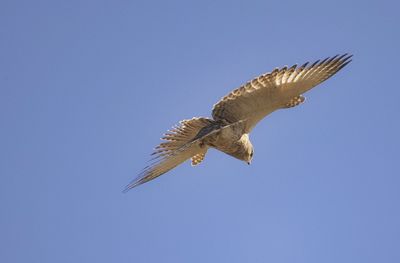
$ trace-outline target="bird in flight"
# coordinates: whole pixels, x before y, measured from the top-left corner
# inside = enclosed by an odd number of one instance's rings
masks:
[[[250,81],[231,92],[215,104],[212,110],[212,118],[202,117],[195,117],[191,119],[181,121],[163,136],[163,142],[158,145],[153,153],[154,157],[148,166],[144,168],[137,178],[127,185],[124,192],[153,179],[169,171],[190,158],[193,166],[200,164],[203,160],[209,148],[214,148],[245,162],[250,164],[254,153],[252,144],[249,138],[249,134],[259,121],[271,113],[279,109],[288,109],[303,103],[306,99],[302,94],[329,78],[351,62],[352,55],[344,54],[316,61],[309,66],[309,62],[299,66],[277,68]]]

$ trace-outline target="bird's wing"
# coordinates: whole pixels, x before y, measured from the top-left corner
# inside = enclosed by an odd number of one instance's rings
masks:
[[[242,128],[245,121],[241,121],[221,127],[217,125],[211,125],[212,128],[208,129],[210,125],[202,126],[200,125],[206,125],[206,123],[213,124],[212,120],[204,118],[195,118],[188,121],[192,122],[191,131],[188,131],[189,123],[187,122],[183,125],[176,127],[168,133],[167,133],[163,139],[176,143],[180,140],[182,142],[178,147],[178,143],[174,146],[168,147],[160,145],[156,147],[155,156],[152,163],[143,169],[143,171],[132,182],[128,184],[124,190],[125,192],[139,185],[149,181],[167,172],[188,159],[204,152],[204,147],[209,147],[203,143],[208,137],[225,129],[229,129],[233,127]],[[206,132],[200,132],[196,135],[194,131],[201,127],[207,127]],[[183,142],[191,136],[195,134],[194,138],[187,142]],[[168,145],[169,141],[164,144]],[[201,122],[196,120],[201,119]]]
[[[123,192],[125,192],[137,186],[147,182],[154,179],[159,176],[167,172],[200,152],[201,148],[198,141],[188,143],[188,144],[182,147],[177,150],[171,152],[158,158],[154,161],[141,172],[136,179],[134,179],[131,183],[127,185]]]
[[[198,135],[199,131],[213,123],[213,121],[207,118],[191,118],[193,119],[181,121],[179,125],[175,126],[162,137],[163,142],[158,145],[153,153],[154,157],[149,165],[143,169],[143,171],[123,190],[126,191],[136,186],[149,181],[167,172],[191,157],[204,152],[205,148],[200,145],[200,140],[196,136]]]
[[[280,69],[276,69],[269,73],[264,74],[254,79],[230,93],[214,105],[212,112],[212,116],[216,121],[223,120],[232,123],[242,120],[247,120],[246,129],[249,131],[262,119],[270,113],[280,108],[287,108],[295,98],[332,76],[350,62],[351,55],[344,54],[344,55],[327,58],[321,61],[317,61],[308,67],[308,62],[299,67],[295,65],[289,68],[285,67]]]

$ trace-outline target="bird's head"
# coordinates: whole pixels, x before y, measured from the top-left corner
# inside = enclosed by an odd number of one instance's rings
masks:
[[[243,160],[244,161],[249,165],[250,165],[253,157],[254,151],[253,145],[252,144],[249,138],[248,134],[243,134],[240,140],[241,148],[239,159]]]

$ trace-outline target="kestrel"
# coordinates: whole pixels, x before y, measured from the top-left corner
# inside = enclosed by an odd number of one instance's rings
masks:
[[[228,94],[215,104],[212,110],[212,118],[198,117],[182,121],[165,134],[162,142],[155,149],[151,162],[131,183],[126,186],[125,191],[151,180],[163,174],[189,159],[194,167],[202,162],[209,148],[214,148],[245,162],[250,164],[254,151],[248,136],[257,123],[269,114],[279,109],[286,109],[294,107],[304,102],[305,98],[302,94],[329,78],[351,62],[352,55],[344,54],[325,59],[321,61],[317,61],[310,65],[308,62],[299,67],[297,66],[277,68],[250,81]]]

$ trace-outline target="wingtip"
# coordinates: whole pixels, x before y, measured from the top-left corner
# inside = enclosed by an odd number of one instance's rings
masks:
[[[353,55],[348,53],[346,53],[342,55],[338,58],[340,62],[340,69],[342,68],[351,62],[352,62],[352,59]]]
[[[130,184],[128,184],[122,191],[122,193],[126,194],[129,190],[130,190],[135,186],[133,186]]]
[[[122,191],[122,193],[126,193],[130,190],[146,182],[143,177],[140,176],[130,182]]]
[[[338,58],[340,59],[338,60],[347,61],[353,57],[353,54],[346,53],[342,55]]]
[[[338,72],[340,70],[350,63],[352,60],[348,60],[346,61],[340,65],[338,69],[337,68]]]
[[[128,191],[132,189],[141,184],[140,181],[136,181],[138,182],[134,182],[127,185],[122,191],[122,193],[126,194]]]

